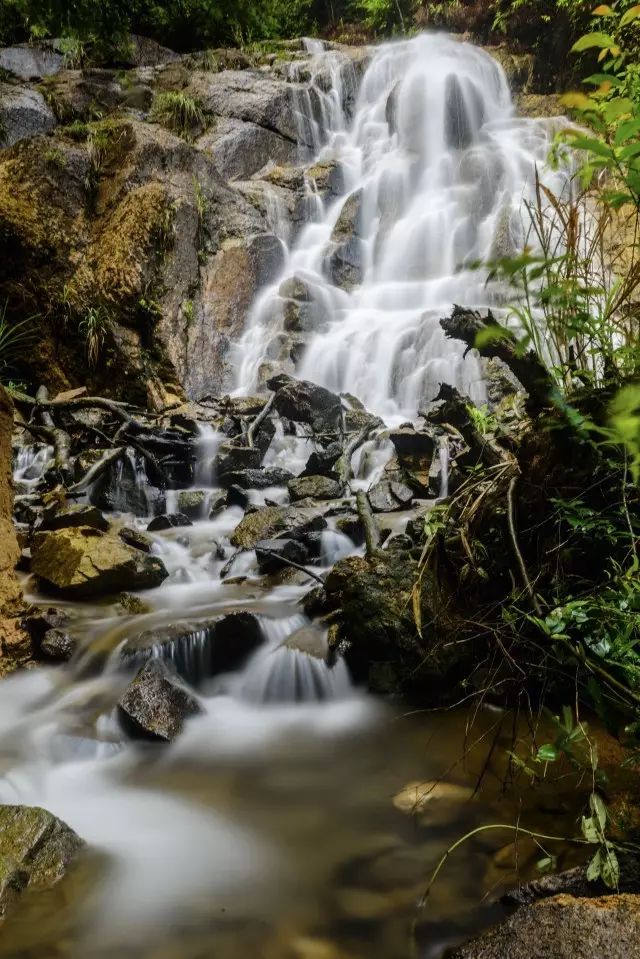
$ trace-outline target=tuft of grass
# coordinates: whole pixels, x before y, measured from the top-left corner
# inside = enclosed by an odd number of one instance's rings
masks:
[[[150,113],[150,121],[158,123],[188,140],[192,139],[194,135],[205,130],[208,125],[206,111],[199,100],[179,91],[171,91],[156,94]]]
[[[36,317],[29,317],[16,323],[10,323],[8,319],[8,301],[0,309],[0,381],[4,380],[6,373],[20,357],[24,353],[28,351],[33,343],[35,335],[34,321]]]
[[[95,368],[102,352],[106,335],[110,328],[110,319],[104,308],[89,306],[78,324],[78,331],[84,339],[88,363],[91,368]]]

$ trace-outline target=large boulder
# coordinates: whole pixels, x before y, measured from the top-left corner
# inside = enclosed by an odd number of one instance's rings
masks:
[[[577,959],[593,959],[599,957],[610,959],[640,959],[640,896],[626,893],[595,898],[577,898],[563,893],[522,907],[502,923],[475,939],[452,951],[451,959]]]
[[[117,535],[103,533],[90,527],[76,527],[35,534],[33,545],[31,570],[39,579],[43,587],[70,598],[95,597],[131,590],[152,588],[161,584],[168,574],[161,560],[127,546]]]
[[[267,506],[245,515],[231,536],[231,544],[242,549],[253,549],[259,541],[273,539],[285,534],[289,537],[299,539],[308,533],[326,528],[326,521],[314,508],[289,506]]]
[[[59,508],[54,506],[44,510],[40,521],[37,525],[37,531],[42,532],[83,526],[106,532],[110,526],[109,522],[104,516],[101,511],[94,506],[86,504],[72,504]]]
[[[41,93],[30,88],[0,83],[0,146],[9,147],[24,139],[49,132],[57,125],[54,114]]]
[[[245,178],[253,176],[271,161],[280,164],[289,164],[295,160],[297,152],[297,144],[275,131],[253,122],[235,118],[223,117],[218,120],[212,130],[206,132],[198,141],[198,148],[210,150],[220,172],[226,179]]]
[[[298,380],[286,374],[279,374],[268,380],[267,386],[276,393],[274,400],[274,407],[279,414],[290,420],[308,424],[321,440],[325,440],[326,444],[332,441],[334,434],[339,430],[342,413],[342,406],[340,397],[325,388],[308,381]]]
[[[2,805],[0,809],[0,919],[4,918],[20,897],[27,889],[40,890],[49,888],[59,881],[84,844],[73,830],[46,810],[37,807]]]
[[[170,742],[182,732],[187,719],[200,713],[202,709],[196,697],[180,683],[165,663],[158,659],[151,659],[144,665],[123,695],[118,704],[118,716],[123,729],[134,738],[165,742]]]
[[[40,79],[58,73],[64,67],[64,57],[59,53],[30,44],[24,44],[0,49],[0,67],[22,80],[26,81]]]

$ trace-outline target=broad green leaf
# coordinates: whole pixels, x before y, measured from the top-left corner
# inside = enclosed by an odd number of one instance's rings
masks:
[[[640,16],[640,5],[635,5],[627,10],[623,15],[620,20],[619,26],[622,27],[626,26],[629,23]]]
[[[598,850],[589,863],[587,870],[587,880],[591,882],[597,881],[600,877],[602,873],[602,859],[600,850]]]
[[[498,325],[493,325],[478,331],[475,340],[475,347],[479,349],[488,344],[503,340],[511,340],[513,336],[510,331]]]
[[[555,762],[559,757],[558,749],[552,744],[543,744],[538,750],[536,758],[542,762]]]
[[[609,35],[602,32],[594,32],[583,36],[579,40],[575,42],[572,48],[572,52],[583,52],[589,49],[595,48],[608,49],[616,47],[615,40]]]
[[[605,803],[599,795],[593,792],[590,797],[590,808],[592,815],[597,821],[602,832],[604,832],[607,820],[607,812]]]
[[[636,156],[640,155],[640,142],[628,145],[620,149],[616,154],[619,160],[624,161],[631,159]]]
[[[623,84],[623,80],[619,77],[612,74],[602,73],[596,73],[586,78],[584,82],[597,86],[598,86],[606,82],[615,87],[621,86]]]
[[[602,857],[601,871],[602,879],[609,888],[617,888],[619,884],[620,874],[620,868],[617,856],[612,847],[608,844],[605,852]]]
[[[604,111],[605,120],[610,123],[624,114],[631,113],[633,110],[633,103],[629,98],[617,97],[606,104]]]
[[[601,838],[595,820],[591,817],[584,817],[583,815],[581,827],[583,836],[587,842],[596,844],[599,843]]]
[[[622,122],[616,130],[614,141],[615,145],[619,146],[627,140],[636,136],[640,130],[640,117],[636,117]]]
[[[574,149],[583,150],[595,155],[609,160],[613,158],[612,149],[605,143],[596,139],[583,136],[577,136],[572,138],[570,142]]]

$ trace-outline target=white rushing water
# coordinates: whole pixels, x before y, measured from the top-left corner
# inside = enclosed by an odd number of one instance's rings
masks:
[[[523,221],[523,201],[533,197],[536,167],[542,180],[558,195],[566,188],[567,173],[550,169],[546,161],[553,135],[563,121],[517,118],[503,69],[492,57],[480,49],[436,33],[376,48],[361,83],[352,119],[347,116],[338,53],[314,51],[313,65],[325,84],[327,64],[331,67],[332,92],[321,96],[320,121],[326,128],[314,138],[321,147],[317,158],[338,163],[345,185],[344,196],[317,203],[316,215],[289,250],[283,274],[256,302],[244,337],[238,348],[238,388],[251,391],[259,381],[263,362],[282,329],[284,301],[279,292],[284,279],[300,277],[310,290],[319,329],[309,334],[297,374],[336,391],[348,391],[388,421],[413,417],[420,406],[435,396],[442,380],[461,388],[478,401],[484,397],[478,362],[471,355],[464,359],[462,344],[446,339],[438,323],[454,304],[479,307],[497,303],[498,291],[485,284],[486,272],[474,264],[510,255],[523,247],[528,226]],[[344,254],[361,282],[347,290],[332,274],[336,224],[348,203],[356,226]]]

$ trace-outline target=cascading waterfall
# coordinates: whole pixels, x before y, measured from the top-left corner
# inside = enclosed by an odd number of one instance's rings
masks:
[[[416,774],[414,737],[398,735],[382,706],[353,686],[344,659],[329,650],[327,628],[312,624],[299,605],[311,583],[283,578],[275,586],[256,577],[255,552],[232,548],[232,533],[244,515],[241,506],[210,510],[217,489],[216,458],[226,436],[200,424],[192,491],[206,494],[190,508],[194,523],[150,534],[149,549],[161,557],[170,575],[163,585],[142,595],[136,616],[122,615],[127,606],[75,609],[88,656],[57,672],[42,667],[7,680],[0,703],[0,801],[42,805],[65,820],[110,861],[100,878],[78,953],[99,959],[122,952],[147,959],[146,937],[162,940],[176,916],[181,947],[191,922],[204,924],[216,947],[179,950],[181,955],[240,955],[256,946],[239,938],[238,928],[301,919],[314,928],[350,917],[331,901],[341,895],[354,906],[373,949],[370,903],[386,900],[380,891],[350,889],[344,863],[358,871],[373,849],[400,846],[389,768],[402,758],[402,782]],[[413,417],[444,380],[482,400],[483,388],[479,362],[443,335],[438,322],[455,304],[500,307],[500,292],[474,264],[521,248],[526,236],[521,204],[531,194],[536,166],[554,193],[562,193],[568,174],[546,168],[545,161],[556,121],[517,119],[503,70],[482,50],[436,35],[383,46],[374,51],[360,83],[353,63],[319,41],[306,41],[307,59],[288,65],[298,123],[301,161],[335,161],[342,195],[322,198],[308,176],[310,221],[296,238],[275,193],[268,209],[269,222],[287,251],[282,275],[258,296],[236,356],[237,392],[253,391],[264,376],[268,360],[333,390],[349,392],[390,423]],[[138,668],[149,659],[161,659],[192,687],[202,709],[170,747],[128,742],[119,728],[116,705]],[[142,459],[132,452],[119,463],[120,491],[111,505],[114,522],[144,527],[155,506]],[[257,623],[258,642],[223,672],[214,661],[217,621],[240,611]],[[301,473],[316,445],[311,436],[280,421],[262,464]],[[354,491],[377,482],[395,448],[383,432],[359,446],[352,459]],[[358,550],[327,511],[327,526],[318,537],[316,559],[325,567]],[[51,461],[51,447],[27,447],[17,457],[16,478],[27,492]],[[246,491],[251,506],[288,500],[285,488]],[[294,299],[306,320],[295,333],[284,329],[284,310]],[[438,727],[429,746],[449,768],[451,746]],[[439,449],[441,497],[448,493],[449,448],[445,439]],[[302,940],[300,955],[329,955],[322,938]],[[161,501],[167,512],[180,512],[182,490],[169,490]],[[214,941],[228,918],[234,939],[231,953]],[[401,951],[394,939],[374,954],[384,959]],[[406,916],[413,916],[416,883],[411,884]],[[424,775],[424,743],[419,740],[419,775]],[[423,881],[423,847],[416,861]],[[144,943],[129,949],[136,933]]]
[[[546,161],[553,134],[564,121],[517,118],[503,69],[485,51],[442,35],[423,35],[409,41],[384,45],[375,51],[361,84],[352,120],[346,116],[340,74],[329,51],[311,62],[325,80],[329,68],[332,85],[331,109],[315,110],[312,96],[297,106],[308,113],[308,127],[320,123],[325,132],[313,134],[321,158],[338,162],[346,190],[340,200],[327,200],[288,253],[282,277],[258,298],[238,350],[238,388],[255,389],[275,337],[281,335],[284,302],[281,293],[282,281],[295,276],[304,282],[313,303],[317,327],[296,344],[297,374],[332,389],[354,393],[368,408],[391,421],[414,416],[420,405],[434,397],[442,380],[463,389],[479,402],[483,397],[481,370],[472,355],[465,359],[460,344],[446,339],[438,323],[454,304],[471,307],[500,306],[500,289],[486,284],[487,272],[475,264],[507,256],[524,247],[527,228],[523,220],[523,201],[534,196],[535,170],[556,195],[568,185],[568,171],[550,169]],[[345,241],[336,229],[348,209],[349,232]],[[335,264],[345,263],[351,276],[345,283]]]

